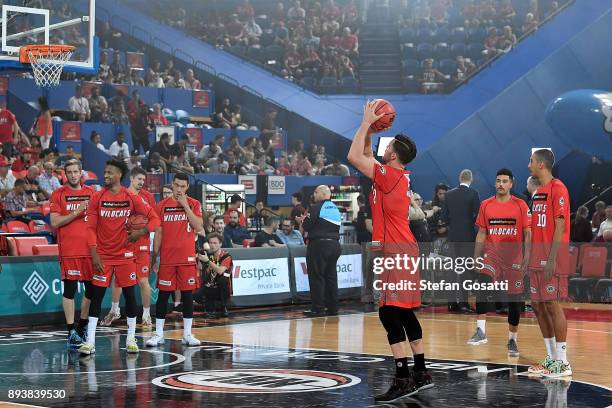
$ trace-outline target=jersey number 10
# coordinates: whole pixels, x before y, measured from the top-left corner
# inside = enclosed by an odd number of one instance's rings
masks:
[[[538,218],[538,221],[537,226],[540,227],[546,227],[546,214],[537,214]]]

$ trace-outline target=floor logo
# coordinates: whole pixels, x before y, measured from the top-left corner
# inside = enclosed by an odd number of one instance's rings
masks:
[[[201,392],[245,393],[256,394],[291,393],[301,392],[324,391],[356,385],[361,382],[360,378],[350,375],[330,372],[307,370],[270,369],[238,369],[234,370],[221,370],[201,371],[175,374],[159,377],[152,381],[158,386],[178,390],[187,390]]]
[[[37,306],[41,300],[49,289],[49,286],[35,270],[23,286],[23,290],[26,294],[32,301]]]

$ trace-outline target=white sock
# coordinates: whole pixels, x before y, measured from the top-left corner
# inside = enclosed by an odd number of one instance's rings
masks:
[[[483,333],[487,334],[486,333],[486,328],[485,330],[486,324],[486,320],[477,320],[477,327],[481,329]]]
[[[96,329],[99,318],[89,316],[89,322],[87,328],[87,343],[88,343],[95,346],[95,337]]]
[[[567,356],[567,343],[565,342],[557,342],[556,345],[556,359],[561,361],[566,364],[568,363]]]
[[[183,318],[184,329],[184,333],[183,336],[186,337],[191,334],[192,323],[193,319],[191,318]]]
[[[161,337],[163,337],[164,327],[164,325],[165,319],[162,319],[156,318],[156,334]]]
[[[143,307],[143,318],[146,317],[150,317],[150,307]]]
[[[546,346],[548,357],[549,355],[551,359],[556,359],[556,341],[555,337],[551,337],[553,338],[544,338],[544,341]]]
[[[180,303],[181,302],[174,302],[174,307],[177,307]]]
[[[509,332],[509,340],[514,340],[516,342],[517,340],[518,332]]]
[[[120,313],[119,302],[112,302],[111,309],[111,313],[112,311],[115,315],[116,314]]]
[[[133,318],[127,317],[128,333],[127,335],[128,339],[134,339],[135,337],[136,323],[136,317],[131,317]]]

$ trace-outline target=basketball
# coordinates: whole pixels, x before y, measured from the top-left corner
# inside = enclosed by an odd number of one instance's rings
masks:
[[[389,101],[382,99],[376,99],[377,103],[375,112],[377,115],[384,114],[384,115],[371,125],[371,129],[376,132],[380,132],[389,129],[392,125],[396,116],[396,111],[393,105]]]
[[[142,215],[136,214],[135,215],[131,215],[128,219],[126,225],[128,231],[132,231],[139,230],[146,227],[146,226],[148,222],[148,218]]]

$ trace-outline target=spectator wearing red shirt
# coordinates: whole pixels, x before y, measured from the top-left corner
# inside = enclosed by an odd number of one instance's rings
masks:
[[[15,116],[10,110],[0,107],[0,143],[2,143],[4,147],[3,150],[5,155],[12,156],[13,145],[17,143],[18,139],[18,128]]]
[[[167,119],[163,114],[161,110],[161,104],[157,103],[153,105],[153,112],[149,115],[151,122],[157,126],[165,126],[169,125],[169,121]]]
[[[282,175],[287,176],[290,174],[290,170],[286,163],[286,159],[284,157],[280,157],[278,160],[277,165],[274,172],[277,175]]]
[[[328,0],[328,1],[327,5],[323,8],[322,13],[323,20],[324,19],[330,19],[337,20],[341,15],[341,11],[339,7],[335,5],[334,0]]]
[[[19,172],[24,171],[34,164],[34,160],[32,156],[34,152],[34,150],[30,148],[25,148],[22,152],[21,156],[13,162],[12,169],[13,172]]]
[[[140,98],[139,92],[135,89],[132,93],[132,98],[128,102],[126,111],[130,121],[130,123],[136,122],[139,116],[140,108],[144,103]]]
[[[246,227],[246,219],[244,215],[240,210],[241,204],[244,199],[240,196],[234,193],[230,200],[230,205],[223,215],[224,221],[226,225],[230,223],[230,213],[236,211],[239,215],[239,223],[241,227]]]
[[[339,44],[341,48],[349,53],[349,55],[353,55],[358,53],[358,37],[351,33],[351,29],[348,27],[343,28],[343,34],[339,41]]]

